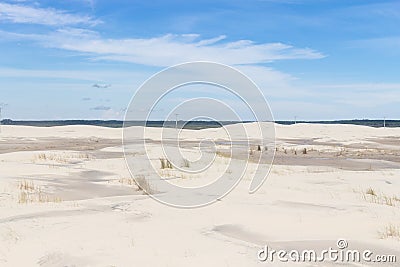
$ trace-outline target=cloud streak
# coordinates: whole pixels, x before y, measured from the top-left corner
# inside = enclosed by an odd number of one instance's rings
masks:
[[[93,84],[92,87],[105,89],[111,87],[111,84],[101,84],[95,83],[97,84]]]
[[[86,53],[90,57],[97,60],[105,60],[129,62],[144,65],[164,67],[183,62],[192,61],[214,61],[232,65],[261,64],[278,60],[301,59],[318,59],[326,57],[321,53],[309,48],[298,48],[282,43],[258,43],[248,40],[242,40],[227,42],[223,42],[226,36],[220,36],[209,39],[201,39],[199,35],[193,34],[186,34],[182,35],[174,34],[167,34],[159,37],[147,38],[110,39],[100,37],[97,32],[87,30],[72,28],[62,29],[45,35],[41,34],[25,34],[0,31],[0,35],[5,38],[27,40],[35,41],[45,47],[60,49],[82,53]]]
[[[91,108],[92,110],[101,111],[107,111],[111,110],[111,107],[107,106],[98,106]]]
[[[0,21],[4,21],[14,23],[37,24],[41,25],[54,26],[77,25],[81,24],[93,26],[102,22],[87,15],[81,15],[71,14],[65,11],[52,8],[40,8],[17,4],[0,3]]]

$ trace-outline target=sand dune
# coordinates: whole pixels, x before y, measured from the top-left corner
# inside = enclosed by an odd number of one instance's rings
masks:
[[[43,128],[16,126],[2,126],[0,137],[0,266],[261,266],[337,266],[330,263],[302,263],[260,262],[257,258],[258,251],[267,245],[277,249],[323,249],[336,246],[338,238],[346,239],[351,249],[370,250],[378,254],[397,254],[397,263],[366,264],[362,266],[398,266],[400,257],[400,128],[376,128],[348,125],[297,124],[289,126],[275,125],[276,139],[275,163],[267,180],[255,194],[248,194],[250,179],[247,175],[229,195],[212,205],[197,209],[178,209],[161,204],[142,193],[131,178],[123,157],[122,144],[122,130],[89,126],[70,126]],[[198,131],[184,130],[180,133],[185,153],[196,156],[196,141],[206,138],[215,139],[220,153],[215,161],[217,165],[208,175],[194,174],[179,175],[176,170],[158,170],[173,183],[184,186],[194,186],[212,181],[228,159],[225,153],[227,136],[223,129],[206,129]],[[146,176],[149,171],[139,167],[147,157],[140,149],[143,128],[136,126],[132,132],[134,137],[129,144],[132,155],[138,164],[135,174]],[[146,129],[147,143],[156,165],[160,157],[161,133],[159,128]],[[257,124],[245,124],[252,146],[257,154]],[[238,165],[248,155],[246,150],[231,160]],[[242,124],[226,126],[230,132],[239,132]],[[249,171],[255,168],[255,163],[250,159]],[[361,266],[352,263],[344,263],[339,266]]]

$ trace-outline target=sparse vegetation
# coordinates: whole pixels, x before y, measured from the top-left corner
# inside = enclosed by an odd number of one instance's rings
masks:
[[[118,182],[122,184],[132,186],[136,186],[138,190],[141,190],[148,194],[152,194],[156,192],[155,191],[147,180],[144,175],[138,175],[134,178],[130,178],[132,177],[126,178],[122,178],[118,179]]]
[[[373,188],[369,188],[368,190],[367,188],[366,194],[374,196],[377,196],[376,193]]]
[[[18,188],[20,191],[18,197],[18,203],[22,204],[33,203],[35,202],[40,203],[52,202],[57,203],[61,202],[61,198],[53,196],[50,195],[45,193],[40,186],[35,186],[35,184],[31,181],[27,181],[25,180],[18,183]]]
[[[382,193],[380,193],[378,194],[374,189],[370,187],[364,192],[363,193],[363,199],[371,203],[379,204],[396,207],[399,203],[400,205],[400,199],[396,196],[388,196]]]
[[[171,162],[167,159],[161,158],[159,159],[161,164],[161,169],[172,169],[172,166]]]
[[[250,149],[249,154],[251,157],[252,155],[253,157],[254,153],[253,149]]]
[[[224,157],[229,158],[231,157],[231,153],[227,152],[220,151],[216,151],[216,155],[220,157]]]
[[[160,170],[159,175],[164,178],[176,177],[175,176],[175,174],[174,170],[168,169],[163,169],[165,170]]]
[[[190,161],[186,159],[183,159],[183,167],[188,168],[190,168]]]
[[[144,175],[139,175],[135,177],[136,185],[143,191],[148,194],[152,194],[156,192],[155,191],[152,187],[148,180],[146,179]]]
[[[122,178],[118,179],[118,182],[122,184],[131,186],[133,185],[137,185],[134,179],[130,177],[128,178]]]
[[[346,148],[341,147],[339,153],[338,151],[337,156],[343,156],[346,150],[344,149]]]
[[[35,187],[33,181],[29,181],[25,180],[23,181],[22,181],[18,184],[18,188],[21,190],[28,191],[34,191],[35,189]]]
[[[391,238],[395,238],[400,239],[400,227],[392,224],[387,226],[383,229],[384,230],[379,233],[381,238],[384,239]]]
[[[33,162],[36,162],[37,160],[42,161],[54,161],[58,163],[67,163],[70,161],[74,159],[78,159],[87,160],[91,159],[90,155],[87,153],[47,153],[49,154],[44,153],[40,153],[34,157]]]

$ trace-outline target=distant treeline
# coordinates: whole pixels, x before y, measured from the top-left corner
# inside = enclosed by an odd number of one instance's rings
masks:
[[[89,125],[106,127],[115,128],[119,128],[123,127],[124,123],[123,121],[111,120],[67,120],[45,121],[17,121],[6,119],[1,121],[1,125],[21,125],[25,126],[48,127],[58,126],[75,125]],[[240,123],[237,121],[225,121],[221,122],[207,121],[178,121],[178,126],[175,121],[127,121],[124,126],[136,126],[159,127],[163,127],[174,128],[177,126],[180,128],[191,129],[217,128],[225,125]]]
[[[44,127],[60,126],[73,125],[90,125],[114,128],[119,128],[123,127],[124,123],[123,121],[113,120],[67,120],[45,121],[16,121],[8,119],[1,120],[1,125],[18,125]],[[277,124],[289,125],[297,123],[307,123],[330,124],[346,124],[361,125],[373,127],[383,127],[384,123],[383,120],[337,120],[335,121],[276,121]],[[237,121],[224,121],[220,122],[210,121],[178,121],[178,128],[193,129],[216,128],[226,125],[240,123]],[[125,123],[126,126],[168,127],[172,128],[176,127],[176,121],[130,121]],[[400,127],[400,120],[385,120],[386,127]],[[242,121],[246,123],[250,121]]]
[[[5,119],[1,121],[2,126],[3,125],[20,125],[25,126],[48,127],[58,126],[75,125],[87,125],[102,126],[107,127],[118,128],[122,127],[123,123],[122,121],[110,120],[111,121],[95,120],[63,120],[41,121],[16,121],[8,119]]]
[[[325,121],[296,121],[298,122],[292,121],[276,121],[276,123],[280,124],[289,125],[297,123],[305,123],[324,124],[343,124],[360,125],[374,127],[384,127],[384,125],[387,127],[400,127],[400,120],[374,120],[364,119],[362,120],[357,119],[353,120],[345,120]]]

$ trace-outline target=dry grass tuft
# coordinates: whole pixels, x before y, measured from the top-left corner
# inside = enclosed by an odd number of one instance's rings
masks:
[[[77,159],[86,160],[90,160],[91,156],[87,153],[47,153],[49,154],[43,153],[38,154],[34,157],[33,162],[36,162],[36,160],[43,161],[51,161],[59,163],[67,163],[72,160]]]
[[[369,188],[368,190],[367,188],[366,194],[374,196],[378,196],[377,195],[373,188]]]
[[[374,189],[370,187],[366,191],[362,193],[363,195],[363,199],[368,202],[372,203],[385,205],[394,207],[400,204],[400,199],[396,196],[388,196],[382,193],[380,193],[378,194]]]
[[[183,159],[183,167],[188,168],[190,168],[190,161],[186,159]]]
[[[145,177],[144,175],[138,175],[134,178],[136,179],[130,177],[128,178],[120,178],[118,181],[119,183],[131,186],[135,186],[140,190],[148,194],[152,194],[156,192],[154,189]]]
[[[132,185],[136,185],[136,183],[134,179],[129,177],[130,178],[122,178],[118,179],[118,182],[122,184],[132,186]]]
[[[385,239],[389,238],[393,238],[400,239],[400,227],[392,224],[387,226],[378,234],[380,234],[380,238]]]
[[[172,169],[163,169],[165,170],[160,170],[158,173],[161,177],[166,178],[175,177],[175,171]]]
[[[145,177],[144,175],[138,175],[135,180],[137,182],[136,185],[143,191],[148,194],[152,194],[156,192],[156,190],[154,190],[149,182]]]
[[[161,158],[159,159],[161,164],[161,169],[167,169],[165,168],[171,169],[173,168],[171,162],[167,159]]]
[[[18,187],[20,190],[30,191],[34,191],[35,189],[35,187],[33,181],[29,181],[26,180],[19,182]]]
[[[231,153],[227,152],[220,151],[216,151],[216,155],[220,157],[231,158]]]
[[[34,185],[33,181],[27,181],[25,180],[18,183],[18,188],[20,191],[18,197],[18,203],[22,204],[33,203],[42,203],[51,202],[58,203],[62,201],[60,197],[58,197],[52,196],[43,192],[41,187],[37,186]]]

